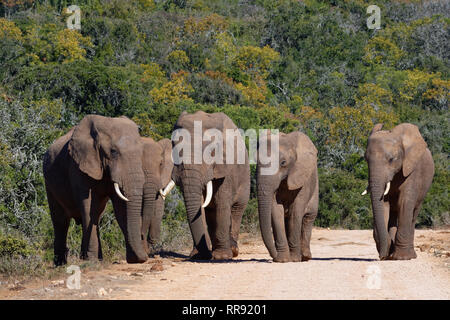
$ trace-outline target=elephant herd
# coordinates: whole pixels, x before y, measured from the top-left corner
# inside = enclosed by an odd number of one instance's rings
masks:
[[[250,163],[247,151],[241,161],[196,161],[194,152],[186,152],[184,159],[191,159],[195,161],[174,161],[174,152],[179,142],[163,139],[157,142],[150,138],[141,137],[137,125],[127,117],[111,118],[96,115],[86,115],[77,126],[51,144],[44,157],[43,169],[48,200],[54,231],[54,262],[56,266],[66,264],[68,251],[66,241],[71,217],[82,227],[81,259],[102,259],[99,222],[108,200],[112,201],[115,216],[124,235],[126,246],[126,259],[128,263],[144,263],[153,252],[159,239],[165,197],[176,184],[183,195],[194,247],[190,255],[193,259],[227,260],[239,255],[238,239],[242,216],[250,196]],[[388,131],[382,129],[381,123],[375,126],[369,136],[365,157],[369,168],[368,188],[362,194],[370,193],[374,219],[374,237],[380,259],[411,259],[416,257],[413,244],[415,221],[424,198],[432,182],[434,167],[432,156],[416,125],[403,123]],[[279,149],[277,171],[265,175],[263,171],[269,164],[258,157],[256,165],[258,207],[261,232],[264,243],[275,262],[304,261],[311,259],[310,241],[313,224],[318,212],[319,188],[317,165],[317,149],[307,135],[298,131],[287,134],[281,133],[277,135]],[[182,112],[174,126],[174,131],[182,129],[191,134],[182,139],[192,139],[192,151],[196,148],[196,123],[201,122],[202,135],[209,130],[223,133],[229,129],[238,129],[232,120],[223,113],[208,113],[198,111],[192,114]],[[225,158],[237,160],[238,151],[228,147],[226,139],[220,150]],[[272,135],[259,139],[258,146],[270,144]],[[206,143],[200,141],[200,152],[208,148]],[[237,142],[245,144],[242,136],[236,136]]]

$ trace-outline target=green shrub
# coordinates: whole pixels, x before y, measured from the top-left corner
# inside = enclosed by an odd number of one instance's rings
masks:
[[[30,256],[34,251],[26,240],[14,237],[11,235],[6,235],[0,234],[0,257],[17,257],[19,256],[25,258]]]
[[[241,228],[241,232],[247,232],[251,234],[256,235],[260,233],[259,225],[258,202],[256,198],[251,198],[248,203],[243,215],[242,220]]]
[[[362,229],[368,229],[372,228],[372,215],[370,201],[370,197],[361,196],[361,192],[367,187],[367,180],[356,179],[352,174],[342,170],[319,170],[319,208],[318,215],[315,221],[315,226],[326,227],[341,227],[351,229],[361,228]]]

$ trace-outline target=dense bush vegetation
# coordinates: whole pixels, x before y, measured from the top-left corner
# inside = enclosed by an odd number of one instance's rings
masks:
[[[0,259],[34,259],[33,267],[51,260],[52,233],[42,176],[41,161],[46,148],[57,137],[65,133],[86,114],[93,113],[109,116],[126,115],[138,123],[142,134],[156,138],[170,137],[173,124],[182,110],[224,111],[242,128],[277,128],[285,132],[301,130],[309,135],[319,150],[320,182],[320,211],[315,225],[324,227],[371,228],[372,219],[369,197],[358,196],[367,184],[367,167],[363,155],[368,134],[375,123],[383,122],[388,129],[401,122],[410,122],[418,125],[433,154],[436,165],[436,175],[418,220],[418,226],[437,226],[450,223],[448,194],[449,180],[448,162],[449,148],[449,57],[450,53],[449,24],[450,3],[446,1],[282,0],[136,0],[130,1],[108,0],[0,0]],[[175,192],[167,202],[163,228],[162,246],[166,249],[181,239],[189,239],[181,196]],[[109,206],[101,225],[105,256],[114,258],[118,251],[123,252],[123,240]],[[253,175],[252,196],[243,220],[243,230],[254,232],[257,228],[257,208]],[[67,30],[65,8],[71,4],[78,4],[82,10],[81,31]],[[369,30],[366,25],[366,7],[375,3],[382,9],[381,30]],[[80,228],[73,225],[69,234],[69,243],[74,256],[79,252]]]

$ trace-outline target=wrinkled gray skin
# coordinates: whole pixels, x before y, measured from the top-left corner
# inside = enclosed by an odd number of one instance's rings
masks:
[[[125,238],[126,244],[126,258],[129,263],[141,263],[146,261],[148,257],[142,235],[142,202],[144,179],[142,164],[143,148],[137,125],[126,117],[111,118],[95,115],[88,115],[75,127],[54,142],[45,154],[43,167],[48,200],[55,235],[54,242],[54,259],[55,265],[67,264],[67,253],[66,240],[70,219],[74,218],[77,223],[82,225],[81,259],[102,259],[98,225],[108,199],[112,200],[116,218]],[[114,189],[114,183],[118,183],[121,193],[130,200],[127,202],[120,198]]]
[[[261,175],[261,169],[266,165],[262,165],[258,158],[257,173],[258,209],[262,238],[274,262],[297,262],[311,260],[310,241],[313,224],[318,212],[318,191],[317,150],[309,138],[301,132],[293,132],[289,134],[279,133],[279,169],[275,175]],[[261,139],[260,144],[265,143],[270,147],[270,135],[268,139]]]
[[[180,188],[183,194],[189,223],[194,242],[194,248],[190,256],[195,259],[208,259],[212,258],[217,260],[230,259],[238,255],[238,237],[242,216],[249,199],[250,187],[250,171],[248,157],[245,149],[245,164],[205,164],[193,164],[193,158],[190,164],[182,163],[174,166],[172,178]],[[203,132],[208,129],[214,128],[222,131],[225,138],[225,129],[237,129],[232,120],[222,113],[207,114],[201,110],[193,114],[182,112],[173,130],[182,128],[187,129],[191,134],[191,139],[194,139],[193,129],[194,121],[202,121]],[[206,184],[212,180],[213,186],[213,195],[210,204],[203,210],[201,206],[206,196]],[[225,144],[223,158],[225,163],[226,155],[226,146]],[[210,143],[206,141],[203,145],[203,150]],[[237,146],[235,148],[235,160],[236,158]],[[195,152],[191,152],[192,158]]]
[[[165,188],[171,179],[171,175],[173,168],[173,163],[171,158],[172,144],[169,139],[163,139],[157,142],[150,138],[142,138],[143,150],[143,169],[145,177],[143,192],[143,216],[142,231],[143,235],[147,240],[147,246],[146,251],[151,255],[155,253],[155,247],[160,239],[160,235],[161,223],[164,212],[164,200],[158,190]]]
[[[374,218],[374,237],[380,259],[409,260],[417,257],[414,248],[414,236],[415,222],[418,215],[424,198],[431,185],[434,173],[434,164],[431,154],[416,125],[403,123],[388,131],[382,130],[382,124],[377,124],[373,129],[369,137],[365,158],[368,163],[369,171],[369,185],[368,189],[370,193]],[[390,187],[388,194],[383,195],[389,181]]]

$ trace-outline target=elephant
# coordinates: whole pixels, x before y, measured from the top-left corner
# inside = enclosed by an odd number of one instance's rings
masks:
[[[143,188],[145,180],[142,161],[143,153],[143,144],[136,124],[126,117],[112,118],[95,115],[86,115],[80,123],[63,136],[57,139],[48,149],[44,156],[43,167],[46,189],[51,217],[54,229],[54,262],[56,266],[67,264],[67,251],[66,240],[71,217],[82,227],[81,259],[103,259],[99,235],[99,222],[108,200],[112,200],[115,216],[124,235],[126,246],[126,260],[130,263],[144,263],[148,257],[142,235],[142,206]]]
[[[414,248],[414,237],[415,223],[425,196],[430,188],[434,174],[434,162],[430,151],[421,135],[417,126],[407,123],[402,123],[390,130],[382,130],[383,124],[376,124],[370,133],[365,154],[365,159],[368,163],[369,175],[368,189],[363,194],[370,192],[373,214],[373,234],[380,260],[409,260],[417,257]]]
[[[142,232],[147,241],[146,251],[151,255],[155,254],[156,246],[160,238],[160,230],[164,209],[164,201],[166,196],[175,185],[170,183],[173,166],[171,155],[172,151],[172,144],[170,139],[163,139],[157,142],[151,138],[143,137],[141,139],[143,147],[143,158],[142,162],[145,179],[143,190],[143,209],[142,215],[143,219],[142,226]]]
[[[234,154],[228,154],[229,159],[234,158],[234,161],[206,161],[202,159],[195,161],[195,151],[197,147],[202,153],[208,150],[208,145],[201,141],[196,144],[195,123],[201,123],[201,134],[205,136],[213,130],[225,137],[228,130],[239,132],[237,127],[230,118],[221,112],[209,114],[201,111],[190,114],[184,111],[179,117],[174,127],[174,134],[181,130],[189,133],[187,141],[194,151],[174,165],[172,179],[181,189],[184,199],[189,224],[194,243],[194,247],[190,255],[194,259],[200,259],[229,260],[238,255],[238,237],[242,216],[249,199],[250,189],[250,170],[248,156],[242,136],[238,133],[236,145],[240,143],[241,149],[235,148]],[[223,139],[222,149],[216,154],[223,154],[223,159],[227,159],[227,146],[234,146],[234,138],[231,143],[227,143],[227,139]],[[175,142],[172,134],[173,152],[173,158],[177,156],[175,150],[180,141]],[[181,150],[180,155],[184,152],[189,150]],[[215,156],[217,151],[211,151]],[[236,161],[242,156],[242,161]],[[216,145],[220,148],[219,144],[218,140]]]
[[[264,174],[262,169],[268,165],[261,162],[262,158],[258,157],[257,170],[257,191],[259,219],[262,238],[274,262],[294,262],[307,261],[312,258],[310,247],[310,242],[313,224],[318,212],[318,195],[319,191],[317,161],[317,149],[307,135],[301,132],[297,131],[287,134],[280,132],[278,136],[279,154],[279,166],[274,174]],[[273,137],[260,137],[258,149],[263,144],[270,145]]]

